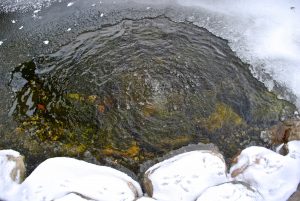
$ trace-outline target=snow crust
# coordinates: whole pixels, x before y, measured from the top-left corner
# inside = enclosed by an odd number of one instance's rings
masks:
[[[6,197],[11,201],[29,201],[76,200],[87,200],[92,199],[99,201],[119,201],[117,200],[131,201],[142,195],[142,191],[140,185],[130,177],[123,173],[109,167],[99,166],[71,158],[60,157],[58,158],[52,158],[45,161],[37,167],[15,191]]]
[[[197,24],[206,28],[213,33],[228,40],[232,49],[245,61],[250,63],[253,67],[253,72],[256,77],[265,83],[265,84],[271,91],[275,85],[273,79],[292,90],[292,92],[298,96],[297,105],[299,109],[300,105],[300,50],[300,1],[294,0],[288,0],[284,1],[276,0],[254,0],[250,1],[244,0],[177,0],[180,5],[204,9],[208,11],[205,19],[193,20],[193,15],[190,16],[191,20]],[[262,72],[269,74],[273,78],[267,78]]]
[[[230,169],[230,173],[234,180],[238,181],[242,181],[249,184],[253,187],[259,190],[265,200],[272,201],[282,201],[286,200],[295,192],[300,181],[300,159],[299,155],[300,143],[298,142],[290,142],[288,147],[291,147],[291,152],[287,156],[283,156],[278,154],[277,153],[262,147],[253,146],[245,149],[242,151],[238,158],[238,162]]]
[[[202,195],[196,200],[199,201],[263,201],[263,199],[259,193],[255,190],[242,184],[226,183],[223,184],[211,187],[204,191]]]
[[[161,162],[153,166],[146,171],[146,174],[151,181],[153,188],[153,193],[152,197],[158,200],[163,201],[177,200],[186,201],[196,200],[199,195],[207,188],[211,186],[226,182],[227,181],[226,166],[222,155],[216,153],[211,151],[193,151],[181,154]]]
[[[19,185],[16,183],[20,182],[18,177],[17,176],[16,181],[13,180],[11,176],[11,173],[16,166],[16,161],[11,160],[10,157],[14,157],[16,158],[20,156],[20,153],[12,150],[0,150],[0,201],[3,195],[4,196],[9,192],[13,192],[15,187],[15,186]]]

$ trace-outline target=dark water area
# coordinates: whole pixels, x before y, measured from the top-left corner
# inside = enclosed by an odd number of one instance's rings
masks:
[[[39,26],[27,18],[30,29],[38,30],[36,34],[29,31],[17,36],[9,36],[9,27],[3,32],[9,43],[0,48],[1,68],[3,78],[1,82],[1,132],[0,149],[14,148],[25,155],[30,170],[47,157],[70,156],[79,158],[95,163],[116,166],[121,165],[137,173],[139,165],[143,162],[191,143],[215,143],[228,159],[245,147],[251,145],[267,145],[260,138],[260,132],[279,121],[281,117],[292,115],[295,109],[292,104],[278,99],[250,74],[249,65],[242,62],[228,46],[227,41],[215,36],[206,30],[185,21],[179,22],[167,16],[172,11],[156,10],[151,13],[122,9],[118,12],[107,5],[107,17],[97,24],[101,17],[99,12],[75,9],[73,14],[81,17],[62,18],[60,26],[55,24],[59,17],[45,17],[41,20],[48,25]],[[74,19],[80,28],[68,33],[61,34]],[[59,4],[54,4],[44,15],[55,12],[62,16]],[[16,17],[2,14],[0,18],[3,24]],[[46,39],[50,41],[49,47],[41,42]],[[22,14],[24,20],[26,24],[26,14]],[[19,39],[12,43],[14,37]]]

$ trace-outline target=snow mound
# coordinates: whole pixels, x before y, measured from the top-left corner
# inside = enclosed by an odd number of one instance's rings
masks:
[[[198,151],[193,151],[177,155],[171,158],[158,163],[147,170],[145,174],[144,185],[148,194],[155,199],[162,201],[174,201],[178,200],[185,201],[193,201],[207,188],[227,181],[226,166],[222,155],[213,151],[205,150],[200,150]]]
[[[223,184],[211,187],[204,191],[202,195],[196,200],[199,201],[263,201],[263,199],[259,193],[259,192],[253,189],[245,184],[241,183],[225,183]]]
[[[299,157],[290,157],[295,155],[299,149],[299,143],[291,142],[291,153],[286,156],[282,156],[277,153],[262,147],[253,146],[248,148],[244,149],[238,157],[237,162],[230,170],[231,175],[234,180],[244,182],[259,190],[265,200],[276,201],[280,201],[287,200],[296,190],[300,180],[300,162]],[[296,143],[298,147],[296,149]]]
[[[71,200],[86,200],[109,201],[125,200],[130,201],[142,195],[142,191],[139,184],[126,174],[112,168],[103,166],[99,166],[71,158],[60,157],[58,158],[52,158],[45,161],[36,168],[32,173],[22,184],[19,191],[22,195],[22,201],[34,201]]]

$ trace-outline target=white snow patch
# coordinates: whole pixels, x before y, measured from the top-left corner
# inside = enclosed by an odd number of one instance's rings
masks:
[[[0,41],[0,46],[5,42],[1,41]]]
[[[300,156],[299,158],[300,142],[290,142],[289,145],[291,153],[286,156],[280,155],[272,151],[262,147],[258,147],[254,146],[244,149],[238,157],[238,162],[230,170],[231,175],[234,180],[245,182],[249,184],[258,190],[261,194],[265,200],[280,201],[287,200],[296,190],[300,180]]]
[[[73,29],[69,28],[68,27],[67,32],[69,32]]]
[[[87,197],[93,200],[104,200],[108,201],[125,200],[134,200],[136,196],[140,197],[142,193],[140,185],[130,177],[124,173],[108,167],[99,166],[71,158],[60,157],[58,158],[52,158],[45,161],[36,168],[22,184],[12,200],[25,201],[57,200],[74,200],[83,200]],[[81,199],[79,195],[85,196]]]
[[[16,161],[10,159],[11,157],[15,157],[16,158],[20,156],[19,152],[18,152],[11,150],[1,150],[0,153],[0,199],[7,194],[11,193],[18,184],[17,183],[19,180],[20,179],[17,177],[15,182],[11,177],[11,173],[16,166]]]
[[[145,174],[151,181],[153,188],[153,198],[161,201],[174,200],[189,201],[194,200],[207,188],[227,181],[226,168],[223,156],[212,151],[192,151],[190,152],[184,153],[173,157],[157,164],[148,169]]]
[[[157,200],[152,198],[146,197],[142,197],[140,198],[139,198],[135,201],[157,201]]]
[[[11,20],[11,21],[14,25],[16,22],[15,20]]]
[[[18,28],[20,29],[18,30],[22,30],[24,27],[24,26],[22,26]]]
[[[50,41],[46,40],[42,42],[46,45],[50,44],[49,43],[49,42]]]
[[[100,17],[103,17],[104,15],[104,13],[101,13]]]
[[[264,201],[264,200],[261,196],[256,190],[252,189],[248,186],[246,186],[243,184],[225,183],[223,184],[211,187],[205,190],[200,196],[197,200],[198,201],[230,201],[234,200],[239,201]]]
[[[300,141],[292,141],[288,142],[288,146],[287,144],[288,150],[289,152],[287,156],[288,156],[294,159],[300,160]]]

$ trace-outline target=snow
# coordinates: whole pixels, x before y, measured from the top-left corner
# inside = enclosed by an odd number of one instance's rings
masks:
[[[17,152],[12,150],[1,150],[0,152],[0,201],[2,197],[1,196],[5,196],[6,193],[11,192],[12,192],[14,188],[20,181],[20,173],[18,169],[18,174],[15,180],[11,177],[12,170],[13,171],[16,167],[16,161],[13,160],[13,158],[21,157],[19,156],[21,155]]]
[[[104,15],[104,13],[101,13],[100,17],[103,17]]]
[[[57,201],[88,201],[88,199],[86,199],[80,196],[73,193],[69,194],[65,196],[64,196],[61,198],[54,200]]]
[[[245,182],[249,184],[255,188],[259,190],[265,200],[276,201],[282,201],[286,200],[295,192],[300,181],[300,159],[299,155],[300,145],[299,141],[297,142],[290,142],[288,146],[289,146],[290,152],[287,156],[283,156],[278,154],[277,153],[262,147],[258,147],[254,146],[244,149],[238,157],[238,162],[230,170],[231,175],[235,181],[240,181]]]
[[[67,4],[67,7],[69,7],[73,5],[74,3],[75,2],[71,2]]]
[[[0,41],[0,47],[3,43],[3,41]]]
[[[145,174],[151,182],[153,187],[153,193],[152,197],[161,201],[175,200],[188,201],[193,201],[207,188],[211,186],[226,182],[227,181],[226,170],[226,166],[222,155],[212,151],[206,151],[201,150],[197,151],[193,151],[181,154],[173,157],[157,164],[148,169]]]
[[[298,96],[297,106],[300,107],[300,52],[300,1],[294,0],[279,1],[269,0],[251,0],[253,1],[241,0],[237,1],[233,0],[177,0],[180,5],[190,7],[203,9],[207,11],[203,18],[192,20],[197,24],[206,28],[213,33],[228,40],[232,49],[245,61],[250,63],[253,67],[253,72],[255,76],[266,84],[271,90],[274,85],[273,80],[267,79],[262,76],[260,72],[264,71],[272,76],[273,79],[292,90],[292,92]],[[190,17],[193,18],[192,14]]]
[[[60,157],[58,158],[52,158],[47,160],[40,164],[22,184],[19,190],[19,195],[18,199],[24,201],[59,200],[67,200],[68,197],[77,196],[76,200],[81,200],[78,195],[82,195],[91,199],[108,201],[125,200],[133,200],[137,196],[141,196],[142,194],[141,188],[139,184],[124,173],[108,167],[103,166],[99,166],[71,158]],[[76,195],[72,195],[71,193],[76,193]],[[24,199],[20,199],[21,196]]]
[[[289,152],[287,156],[292,158],[295,159],[300,160],[300,141],[291,141],[289,142],[288,143],[288,148]]]
[[[20,29],[18,30],[22,30],[24,27],[24,26],[22,26],[18,28]]]
[[[223,184],[211,187],[205,190],[197,200],[198,201],[263,201],[263,199],[259,193],[255,190],[250,188],[250,187],[240,183],[235,184],[233,183],[225,183]]]
[[[46,40],[42,42],[46,45],[50,44],[49,43],[49,42],[50,41]]]
[[[136,200],[137,201],[158,201],[152,198],[146,197],[142,197]]]

